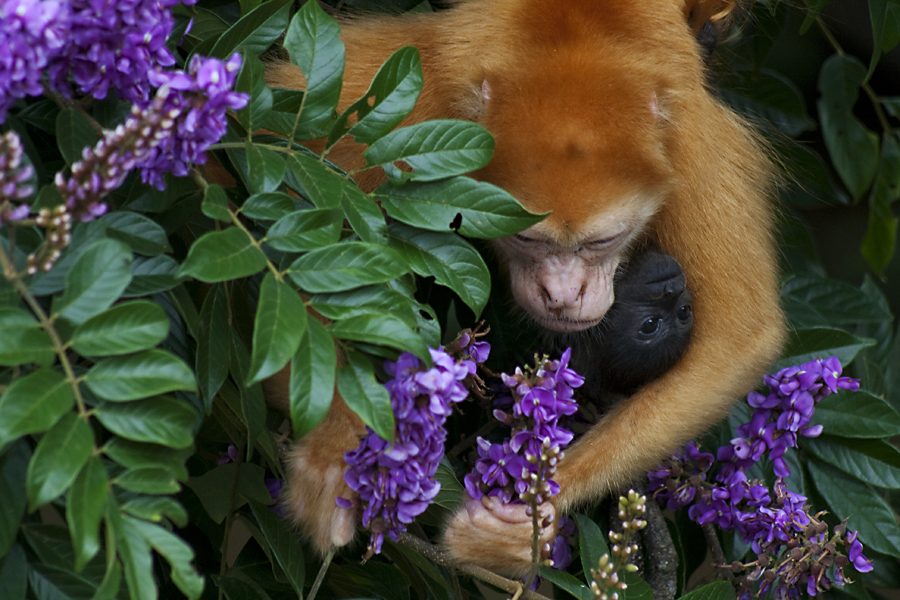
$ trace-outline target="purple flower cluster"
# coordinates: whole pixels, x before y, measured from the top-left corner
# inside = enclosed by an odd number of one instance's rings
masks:
[[[148,101],[151,95],[150,72],[161,67],[172,67],[175,63],[175,58],[165,45],[174,24],[169,7],[179,4],[179,0],[70,0],[71,12],[68,37],[65,46],[51,63],[49,73],[51,87],[68,96],[70,75],[79,92],[100,99],[105,98],[110,88],[116,89],[122,97],[135,103]],[[190,0],[184,3],[191,4],[196,0]]]
[[[3,0],[0,4],[0,124],[5,120],[7,111],[16,99],[43,94],[41,78],[43,72],[50,62],[60,51],[67,39],[69,29],[70,11],[68,2],[57,0]]]
[[[205,150],[223,135],[226,127],[225,113],[228,108],[237,109],[246,105],[247,95],[231,92],[236,71],[240,68],[240,56],[236,54],[226,63],[213,58],[194,57],[189,73],[176,72],[165,75],[165,80],[151,103],[147,107],[134,106],[126,122],[107,134],[94,147],[85,149],[82,160],[75,163],[69,178],[57,172],[55,184],[71,212],[82,221],[89,221],[105,213],[108,207],[101,201],[107,194],[120,186],[131,170],[140,169],[144,180],[164,190],[164,172],[170,171],[179,176],[187,174],[188,162],[205,162]]]
[[[764,380],[770,392],[766,395],[751,391],[746,400],[756,410],[750,422],[737,429],[738,437],[731,440],[731,445],[719,449],[717,459],[726,465],[721,480],[725,480],[738,469],[745,469],[754,464],[766,453],[773,464],[775,474],[781,477],[789,476],[790,472],[783,459],[784,452],[789,448],[797,447],[797,436],[816,437],[823,431],[821,425],[813,426],[809,425],[815,407],[823,398],[840,389],[859,390],[859,382],[848,377],[841,377],[842,366],[837,358],[833,356],[825,360],[819,359],[804,364],[783,369],[774,375],[765,375]]]
[[[535,366],[524,371],[518,367],[513,375],[501,374],[502,382],[512,392],[511,405],[507,396],[498,400],[500,407],[506,407],[509,412],[498,409],[494,411],[495,418],[511,428],[511,436],[502,443],[494,443],[478,437],[479,458],[473,471],[465,476],[464,481],[467,492],[476,500],[485,495],[500,498],[503,503],[519,501],[539,475],[541,456],[559,452],[572,441],[574,434],[560,424],[560,419],[577,412],[577,405],[573,398],[573,389],[584,384],[584,378],[568,367],[572,349],[567,349],[558,360],[536,358]],[[547,486],[549,497],[558,493],[559,487],[551,478],[543,482]],[[539,494],[538,503],[545,502],[544,494]]]
[[[851,563],[860,573],[872,570],[854,533],[846,535],[846,527],[839,525],[830,539],[826,539],[827,526],[807,511],[806,498],[787,489],[782,478],[790,473],[783,459],[785,450],[797,446],[797,434],[813,438],[821,433],[821,426],[809,426],[816,403],[839,389],[858,390],[859,381],[841,376],[842,366],[836,357],[787,368],[765,378],[770,394],[751,393],[747,400],[756,410],[750,422],[737,429],[738,437],[718,450],[717,459],[725,465],[715,478],[715,484],[706,481],[713,455],[702,452],[690,441],[680,454],[672,456],[667,464],[649,473],[649,491],[672,511],[691,504],[688,515],[701,525],[714,524],[725,530],[737,532],[760,555],[742,584],[740,600],[749,600],[751,583],[761,580],[758,595],[763,596],[775,585],[775,598],[798,597],[801,589],[813,595],[844,583],[842,567]],[[765,456],[771,458],[777,478],[772,492],[759,481],[749,481],[744,471]]]
[[[489,345],[475,341],[471,335],[458,360],[443,350],[429,350],[435,367],[427,368],[420,359],[405,351],[395,363],[385,362],[385,371],[393,377],[385,386],[389,392],[395,420],[395,439],[387,442],[369,429],[358,448],[344,454],[348,467],[343,476],[348,486],[359,494],[364,506],[361,523],[372,531],[369,547],[369,553],[380,553],[385,533],[393,541],[424,511],[440,490],[440,483],[433,478],[444,454],[445,422],[452,410],[452,405],[467,399],[468,393],[464,381],[476,374],[476,360],[488,358]],[[353,504],[345,498],[337,498],[337,505],[349,509]]]
[[[72,81],[78,92],[99,99],[105,98],[111,88],[117,90],[120,96],[135,103],[147,103],[152,95],[151,72],[175,65],[175,58],[165,45],[175,23],[170,10],[180,0],[5,0],[0,6],[0,123],[5,119],[5,113],[16,99],[43,94],[41,78],[44,71],[48,71],[48,86],[66,96],[72,95]],[[189,5],[197,0],[185,0]]]
[[[162,113],[178,111],[181,116],[176,119],[168,134],[149,150],[147,159],[139,165],[144,182],[151,184],[161,190],[165,187],[163,176],[167,172],[180,176],[188,175],[188,164],[203,164],[206,160],[205,151],[223,136],[227,128],[226,114],[228,109],[239,110],[247,105],[249,98],[247,94],[232,91],[242,62],[239,54],[234,54],[225,62],[212,58],[194,57],[187,71],[155,71],[150,74],[151,84],[173,91],[167,97]]]

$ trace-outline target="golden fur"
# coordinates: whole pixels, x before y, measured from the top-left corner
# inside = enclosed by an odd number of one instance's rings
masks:
[[[777,271],[770,202],[772,171],[764,150],[748,126],[713,97],[706,87],[701,54],[691,29],[728,12],[733,2],[706,0],[465,0],[453,9],[434,15],[353,19],[342,23],[347,59],[341,109],[363,94],[379,65],[399,46],[416,45],[422,56],[425,84],[416,109],[406,123],[435,118],[460,118],[482,122],[497,138],[496,158],[476,176],[507,188],[530,210],[554,212],[542,226],[563,246],[580,243],[587,223],[601,214],[615,220],[623,201],[640,202],[642,197],[664,197],[647,230],[651,238],[681,263],[694,296],[694,339],[682,360],[672,370],[620,404],[567,451],[556,476],[562,492],[552,502],[560,512],[596,500],[657,464],[666,454],[722,417],[736,398],[747,393],[778,352],[785,332],[778,300]],[[290,470],[290,497],[295,518],[321,551],[349,542],[354,522],[334,506],[334,496],[350,494],[340,476],[343,452],[356,446],[362,425],[339,399],[325,421],[294,448]],[[454,517],[444,539],[456,558],[510,573],[528,566],[531,528],[517,516],[469,505]],[[269,68],[269,85],[301,89],[305,83],[298,69],[286,63]],[[343,141],[328,157],[346,168],[362,168],[361,146]],[[370,170],[359,181],[369,190],[381,179]],[[284,373],[267,388],[287,389]],[[484,91],[490,99],[490,114],[483,115]]]

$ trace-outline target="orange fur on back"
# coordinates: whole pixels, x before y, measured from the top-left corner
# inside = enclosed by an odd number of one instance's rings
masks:
[[[698,46],[691,29],[729,13],[734,2],[655,0],[466,0],[451,10],[433,15],[357,19],[343,23],[347,62],[341,108],[363,95],[377,68],[398,47],[415,44],[421,52],[425,82],[420,100],[406,124],[432,118],[462,118],[482,122],[498,140],[495,159],[476,176],[506,188],[532,211],[554,210],[543,225],[563,245],[580,243],[592,218],[618,215],[625,204],[663,197],[646,233],[681,263],[694,297],[694,333],[686,354],[673,369],[620,404],[569,449],[556,475],[562,491],[552,502],[563,511],[599,498],[652,468],[668,453],[722,417],[736,398],[746,393],[778,353],[785,331],[778,300],[777,264],[772,232],[772,169],[762,145],[744,122],[710,95]],[[344,543],[347,519],[335,514],[334,497],[347,492],[330,474],[343,468],[342,453],[356,445],[358,430],[339,401],[325,423],[299,443],[291,468],[291,498],[303,506],[294,512],[321,550]],[[452,521],[446,538],[454,557],[510,571],[528,566],[522,551],[530,545],[530,529],[462,510]],[[303,88],[303,76],[289,63],[270,66],[267,77],[272,86]],[[347,169],[363,167],[360,145],[343,141],[328,157]],[[380,181],[377,173],[369,172],[360,183],[369,190]]]

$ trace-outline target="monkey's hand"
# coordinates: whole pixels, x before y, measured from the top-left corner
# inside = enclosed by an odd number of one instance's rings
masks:
[[[334,548],[346,545],[352,541],[357,529],[359,497],[345,482],[343,475],[347,466],[344,460],[344,453],[356,447],[359,442],[359,436],[365,434],[365,427],[357,416],[348,409],[340,397],[336,395],[329,414],[316,428],[294,444],[287,462],[287,479],[288,485],[286,507],[303,534],[309,538],[313,546],[323,555]],[[338,497],[350,502],[350,508],[345,508],[336,504]]]
[[[498,499],[485,496],[479,501],[465,493],[465,506],[454,515],[444,535],[444,542],[453,558],[460,563],[470,563],[510,576],[521,577],[527,573],[532,563],[533,520],[528,506],[521,504],[503,504]],[[556,512],[553,504],[545,503],[538,506],[539,546],[542,556],[549,553],[551,543],[557,534]]]

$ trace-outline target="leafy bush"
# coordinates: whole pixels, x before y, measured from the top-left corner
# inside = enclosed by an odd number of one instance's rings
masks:
[[[465,176],[490,160],[494,141],[481,126],[461,121],[435,121],[393,130],[414,105],[423,81],[417,50],[405,47],[392,56],[374,79],[368,97],[338,116],[335,111],[344,62],[336,23],[312,2],[295,11],[291,1],[117,2],[100,21],[85,0],[2,1],[0,14],[0,242],[0,598],[289,598],[317,589],[318,597],[482,597],[484,592],[427,546],[385,542],[382,555],[359,565],[360,548],[349,548],[323,566],[271,507],[282,473],[279,446],[310,431],[326,414],[334,385],[375,432],[390,439],[395,427],[382,364],[406,351],[430,364],[429,351],[483,314],[495,331],[493,365],[508,372],[526,356],[500,333],[514,329],[490,304],[491,273],[473,241],[513,234],[538,221],[504,191]],[[790,490],[808,497],[832,527],[846,517],[876,568],[864,580],[878,587],[900,588],[900,532],[892,503],[900,483],[900,453],[889,440],[900,433],[900,347],[888,300],[869,277],[859,288],[826,277],[801,210],[868,198],[870,222],[860,249],[874,272],[883,273],[894,257],[897,222],[892,206],[900,194],[900,152],[892,119],[900,99],[879,96],[868,81],[882,55],[900,39],[895,5],[869,0],[876,49],[867,66],[839,48],[820,65],[818,119],[808,114],[795,83],[773,69],[772,38],[826,26],[817,16],[827,2],[815,2],[807,13],[769,2],[753,6],[754,18],[723,47],[716,83],[724,99],[768,129],[791,180],[785,187],[781,229],[785,263],[782,297],[793,331],[778,368],[835,355],[862,380],[863,390],[834,394],[822,402],[812,422],[824,426],[822,437],[801,440],[799,452],[785,455]],[[369,145],[368,166],[383,165],[391,181],[367,195],[343,171],[301,143],[325,136],[330,146],[348,134]],[[583,598],[604,548],[605,510],[577,516],[579,560],[566,572],[541,571],[563,589]],[[459,450],[437,470],[442,492],[417,522],[417,533],[432,538],[462,495]],[[308,77],[307,93],[267,87],[260,54],[280,41]],[[669,515],[680,560],[676,590],[681,594],[706,553],[706,540],[687,518]],[[266,407],[260,382],[290,364],[290,420]],[[725,445],[751,413],[739,405],[729,419],[705,438],[704,449]],[[750,562],[755,555],[733,533],[720,534],[724,560]],[[466,437],[489,418],[472,410],[450,423],[451,436]],[[858,115],[860,91],[873,108],[878,135]],[[719,582],[693,594],[730,598],[732,586]],[[628,574],[628,598],[649,594],[649,586]],[[829,159],[790,139],[820,141]],[[758,465],[747,472],[771,484],[773,476]],[[864,599],[871,593],[855,583],[845,590]],[[335,341],[348,360],[336,368]],[[309,307],[330,321],[327,327],[307,313]],[[496,586],[516,585],[477,572]]]

